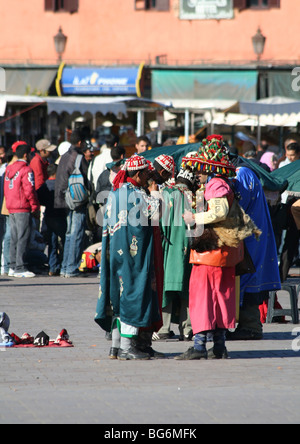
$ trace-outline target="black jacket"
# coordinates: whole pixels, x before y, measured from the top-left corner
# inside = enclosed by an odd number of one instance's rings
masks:
[[[79,154],[83,155],[83,152],[78,148],[72,145],[68,152],[63,155],[60,160],[57,171],[56,176],[55,187],[55,191],[54,208],[68,208],[65,201],[65,193],[67,189],[68,185],[68,180],[74,169],[77,156]],[[88,164],[84,156],[83,156],[80,167],[81,172],[84,178],[86,188],[90,191],[90,185],[87,176],[88,168]]]

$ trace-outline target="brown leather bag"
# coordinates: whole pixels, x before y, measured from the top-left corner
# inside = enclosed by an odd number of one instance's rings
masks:
[[[223,267],[234,267],[243,260],[244,256],[244,243],[240,242],[239,246],[237,248],[224,246],[218,249],[199,253],[194,250],[191,250],[190,257],[190,263],[197,265],[205,265]]]

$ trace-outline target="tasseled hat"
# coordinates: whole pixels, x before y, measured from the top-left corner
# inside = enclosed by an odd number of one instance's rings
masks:
[[[165,154],[162,154],[155,158],[155,161],[168,172],[173,174],[175,169],[175,163],[173,157]]]
[[[190,157],[183,157],[181,167],[184,169],[188,169],[195,172],[198,171],[207,174],[213,174],[225,177],[235,177],[235,167],[229,159],[229,153],[228,149],[224,143],[222,135],[212,135],[203,140],[198,153]]]
[[[121,169],[116,176],[113,182],[114,187],[114,191],[125,183],[128,175],[127,172],[130,171],[136,171],[141,170],[147,168],[149,168],[149,164],[147,160],[142,156],[137,155],[133,155],[128,159],[126,161]]]

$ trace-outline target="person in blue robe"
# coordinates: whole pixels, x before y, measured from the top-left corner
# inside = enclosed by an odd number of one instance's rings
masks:
[[[277,252],[275,239],[268,207],[264,192],[259,179],[255,173],[248,167],[242,166],[237,168],[237,175],[234,185],[236,192],[240,194],[240,199],[239,203],[246,213],[250,216],[262,233],[258,241],[252,236],[248,238],[244,241],[255,267],[256,271],[252,273],[245,274],[240,277],[240,310],[239,323],[237,329],[233,332],[227,332],[228,339],[234,340],[245,339],[261,339],[263,332],[262,324],[260,318],[260,313],[259,306],[269,298],[269,291],[280,290],[281,284],[277,256]]]

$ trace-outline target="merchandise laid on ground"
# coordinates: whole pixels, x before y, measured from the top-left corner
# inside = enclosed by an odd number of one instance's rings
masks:
[[[73,345],[69,338],[68,333],[66,329],[62,329],[56,339],[51,339],[43,330],[34,337],[28,333],[24,333],[21,337],[18,336],[14,333],[8,333],[10,323],[10,319],[6,313],[0,313],[0,348],[25,348],[56,347],[73,347]]]

